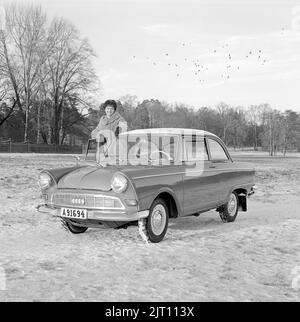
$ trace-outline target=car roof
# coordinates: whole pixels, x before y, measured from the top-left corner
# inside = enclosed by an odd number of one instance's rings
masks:
[[[133,134],[140,135],[148,133],[149,134],[167,134],[178,135],[182,134],[189,135],[205,135],[205,136],[209,135],[214,137],[218,137],[216,135],[210,132],[202,130],[196,129],[176,128],[150,128],[146,129],[139,129],[133,130],[126,132],[121,133],[124,134]]]

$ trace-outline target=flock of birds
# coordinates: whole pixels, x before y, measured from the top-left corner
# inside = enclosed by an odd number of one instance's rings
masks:
[[[235,55],[230,48],[229,44],[225,43],[208,52],[204,53],[205,58],[207,59],[199,58],[190,59],[186,54],[189,50],[186,50],[181,59],[181,61],[173,62],[173,56],[167,52],[160,54],[160,58],[153,59],[150,57],[142,57],[134,56],[132,57],[135,61],[139,58],[148,61],[154,67],[159,65],[167,66],[175,77],[183,77],[185,70],[190,70],[198,83],[204,83],[208,82],[210,77],[216,78],[220,81],[230,80],[236,72],[243,70],[243,63],[246,61],[250,61],[257,65],[264,66],[268,61],[262,49],[254,50],[246,50],[243,54]],[[178,45],[183,49],[193,46],[192,42],[182,42]],[[214,65],[213,60],[219,58],[218,63]],[[285,31],[283,27],[281,30],[281,35]],[[205,63],[208,59],[209,63]],[[221,60],[224,63],[220,63]],[[199,56],[200,58],[203,54]]]

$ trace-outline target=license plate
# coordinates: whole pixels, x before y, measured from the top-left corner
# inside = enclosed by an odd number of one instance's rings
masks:
[[[61,217],[71,218],[76,219],[87,219],[87,210],[83,209],[64,208],[61,208],[61,212],[60,213]]]

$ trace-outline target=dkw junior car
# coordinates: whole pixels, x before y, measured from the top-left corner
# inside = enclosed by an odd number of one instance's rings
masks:
[[[209,210],[216,209],[222,221],[226,223],[235,221],[239,210],[247,211],[247,197],[254,193],[254,170],[243,163],[234,162],[222,140],[214,134],[204,131],[188,129],[163,129],[135,130],[120,134],[118,140],[112,144],[97,142],[90,139],[85,159],[71,167],[41,171],[39,178],[39,183],[42,193],[43,203],[37,207],[39,211],[52,212],[61,218],[65,227],[74,234],[84,233],[89,227],[99,227],[103,225],[114,228],[125,228],[131,225],[139,226],[139,230],[143,238],[155,243],[160,242],[167,232],[169,219],[188,216],[196,216]]]

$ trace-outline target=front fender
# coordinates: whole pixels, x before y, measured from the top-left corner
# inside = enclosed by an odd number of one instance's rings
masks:
[[[169,194],[173,199],[175,202],[176,207],[178,212],[178,216],[182,216],[182,208],[178,199],[178,198],[175,193],[171,188],[167,187],[162,187],[150,194],[149,192],[147,193],[142,193],[141,191],[137,191],[137,194],[139,202],[139,209],[142,210],[149,210],[152,204],[157,197],[162,194],[165,193]]]
[[[178,212],[178,216],[180,216],[182,215],[182,211],[179,200],[178,199],[175,193],[171,188],[167,187],[162,187],[164,188],[159,189],[155,196],[151,202],[149,209],[155,199],[160,195],[163,193],[169,193],[167,194],[171,195],[175,202]]]
[[[62,177],[75,170],[76,169],[82,168],[82,166],[73,166],[75,167],[61,168],[53,169],[41,171],[41,173],[48,173],[53,179],[56,185]]]

